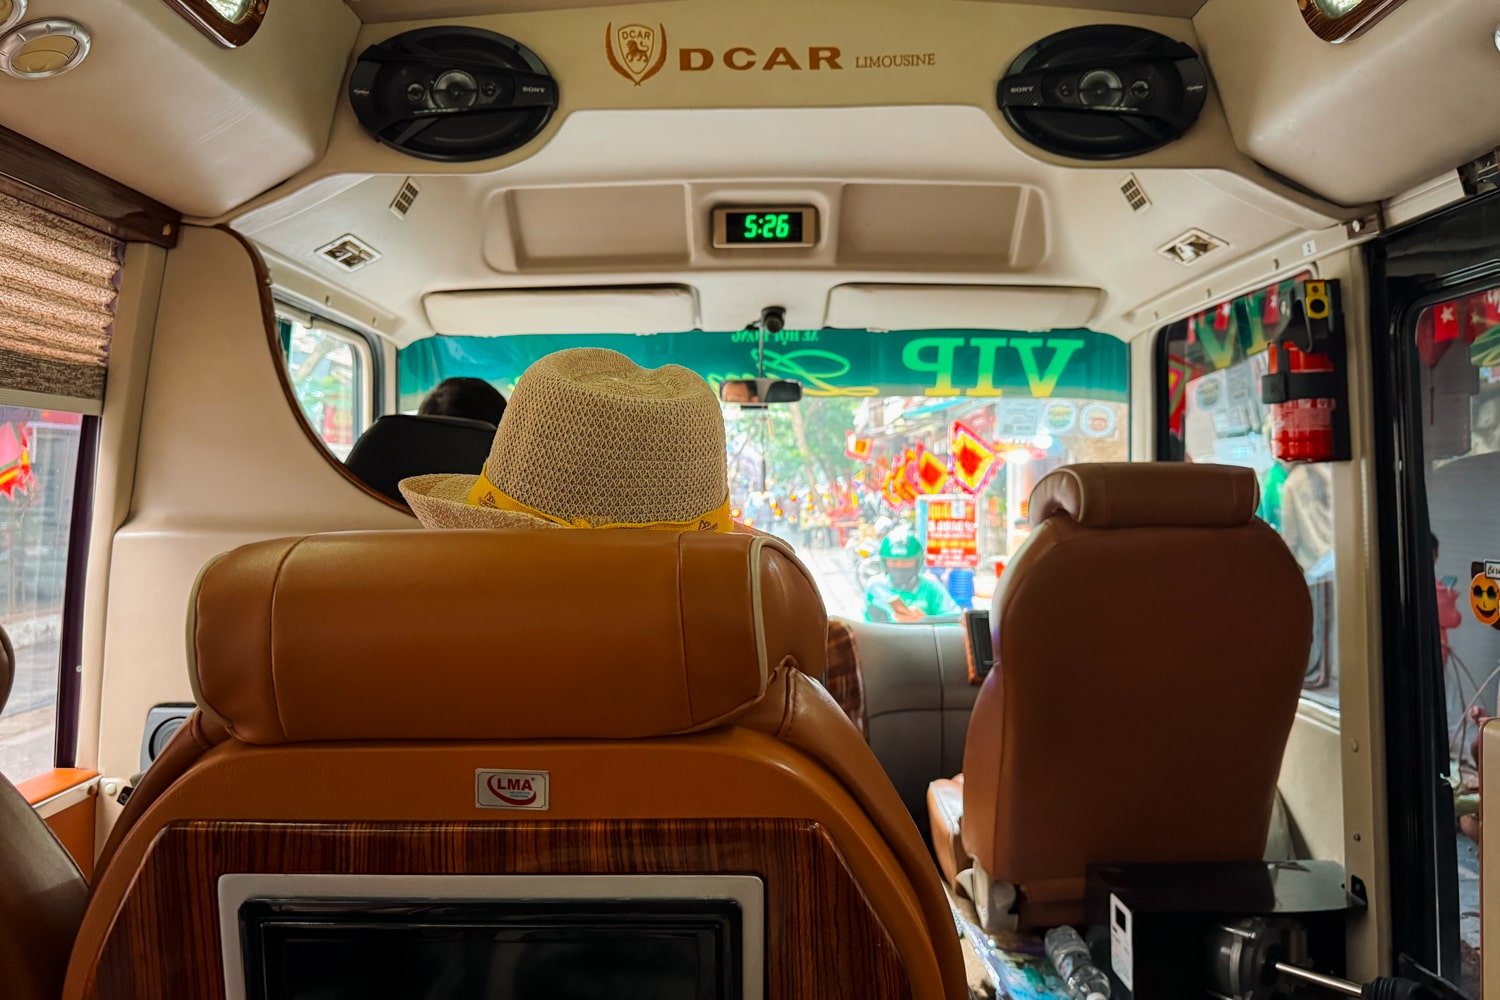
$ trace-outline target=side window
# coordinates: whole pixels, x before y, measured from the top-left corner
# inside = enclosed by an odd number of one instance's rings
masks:
[[[0,773],[13,782],[23,781],[53,769],[58,722],[63,607],[83,418],[81,414],[0,406],[0,622],[11,637],[16,656],[14,685],[0,715]]]
[[[1338,709],[1337,626],[1334,587],[1334,532],[1330,466],[1317,464],[1287,464],[1274,459],[1269,443],[1269,408],[1260,402],[1260,379],[1267,371],[1267,344],[1290,322],[1293,279],[1215,306],[1162,331],[1158,381],[1159,459],[1247,466],[1256,472],[1261,490],[1260,516],[1280,533],[1302,567],[1314,604],[1314,642],[1303,686],[1304,697],[1333,709]]]
[[[1433,559],[1431,596],[1435,603],[1445,703],[1432,721],[1448,751],[1449,772],[1455,784],[1458,949],[1461,957],[1459,979],[1472,996],[1478,996],[1481,929],[1479,771],[1479,727],[1500,713],[1500,521],[1493,500],[1500,491],[1500,289],[1489,289],[1428,305],[1420,311],[1406,341],[1418,373],[1419,404],[1410,410],[1420,420],[1421,462],[1414,464],[1425,494]]]
[[[346,459],[355,441],[373,419],[372,356],[368,343],[357,334],[298,314],[278,311],[278,328],[290,381],[303,415],[331,452],[341,460]]]

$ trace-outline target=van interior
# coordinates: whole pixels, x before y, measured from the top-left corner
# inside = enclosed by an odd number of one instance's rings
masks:
[[[0,995],[11,1000],[266,1000],[1040,998],[1500,997],[1500,803],[1500,417],[1500,6],[1489,0],[7,0],[0,3]],[[563,375],[579,358],[713,402],[676,419],[649,400],[625,417]],[[602,511],[658,502],[664,512],[584,517],[542,503],[543,481],[587,493]],[[695,443],[712,470],[708,502],[672,471]],[[433,522],[427,476],[461,484]],[[642,469],[662,480],[645,502],[631,484]]]

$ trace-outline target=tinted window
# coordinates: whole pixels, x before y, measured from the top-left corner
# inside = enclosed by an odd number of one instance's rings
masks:
[[[1334,585],[1334,532],[1330,465],[1290,464],[1275,460],[1269,444],[1269,408],[1260,402],[1260,379],[1267,371],[1267,345],[1290,321],[1293,282],[1287,281],[1211,308],[1163,331],[1165,364],[1157,383],[1165,389],[1159,410],[1164,429],[1160,458],[1244,466],[1255,470],[1261,489],[1260,516],[1281,534],[1302,568],[1312,596],[1314,613],[1314,643],[1304,682],[1304,697],[1335,709],[1339,703]]]
[[[331,451],[341,460],[346,458],[358,436],[370,423],[368,395],[366,388],[368,347],[358,336],[318,322],[310,323],[298,317],[278,316],[278,322],[291,385],[304,417]]]
[[[1478,956],[1480,939],[1478,765],[1475,743],[1481,723],[1497,714],[1497,684],[1500,680],[1500,521],[1494,501],[1500,494],[1500,289],[1429,305],[1419,313],[1407,345],[1416,355],[1421,404],[1423,475],[1432,543],[1436,546],[1431,593],[1435,602],[1445,702],[1443,741],[1448,746],[1450,771],[1457,779],[1459,920],[1464,985],[1478,996]]]
[[[725,403],[731,505],[736,519],[789,540],[815,575],[830,613],[844,617],[903,622],[955,616],[966,607],[987,607],[1003,563],[1027,535],[1027,502],[1032,486],[1047,471],[1067,462],[1124,460],[1128,455],[1127,349],[1118,339],[1084,330],[1036,334],[947,330],[877,333],[861,330],[784,331],[766,339],[765,376],[799,379],[805,388],[802,402],[756,409]],[[675,362],[699,371],[712,385],[758,375],[756,334],[691,332],[687,334],[428,338],[400,352],[401,409],[415,410],[428,389],[450,376],[485,377],[508,395],[521,372],[536,358],[566,347],[593,346],[619,350],[648,368]]]

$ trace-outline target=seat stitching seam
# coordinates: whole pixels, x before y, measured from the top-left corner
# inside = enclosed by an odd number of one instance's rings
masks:
[[[684,688],[688,713],[688,723],[690,727],[697,724],[693,704],[691,676],[686,645],[686,630],[687,624],[684,604],[683,543],[684,535],[679,533],[677,543],[677,580],[679,645],[682,665]]]
[[[277,689],[274,635],[274,613],[279,581],[283,568],[293,552],[305,541],[307,536],[303,536],[291,545],[278,562],[273,575],[268,612],[267,634],[269,659],[269,674],[273,704],[282,739],[287,740],[288,736]]]

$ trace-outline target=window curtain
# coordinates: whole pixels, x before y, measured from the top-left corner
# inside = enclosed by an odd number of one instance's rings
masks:
[[[97,414],[101,407],[124,246],[123,242],[0,193],[0,389],[58,397],[53,406]]]

